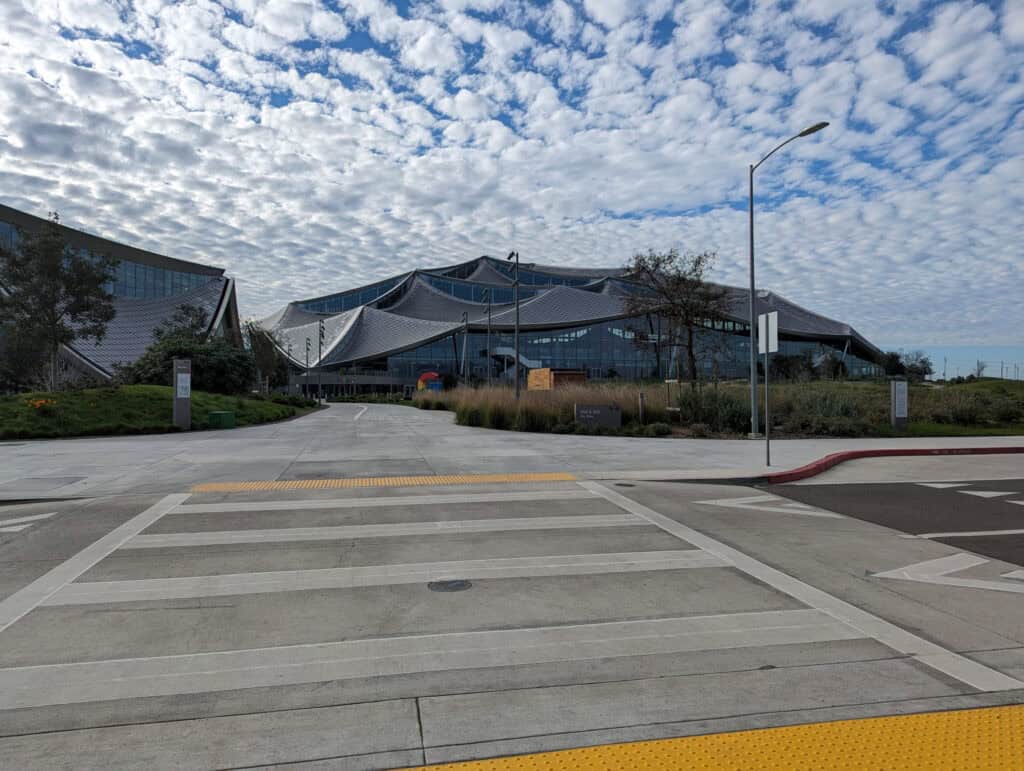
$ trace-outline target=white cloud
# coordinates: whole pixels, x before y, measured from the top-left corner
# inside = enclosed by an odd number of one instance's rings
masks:
[[[532,260],[617,265],[638,249],[679,246],[720,251],[720,279],[744,283],[746,166],[801,127],[824,118],[834,123],[826,132],[788,146],[758,172],[758,254],[764,284],[809,307],[850,322],[870,338],[904,337],[930,343],[1009,342],[1024,323],[1016,288],[1024,284],[1018,232],[1024,201],[1024,82],[1020,4],[801,1],[792,6],[761,2],[742,14],[719,2],[555,2],[549,5],[491,0],[439,0],[402,10],[380,0],[352,0],[343,5],[276,0],[89,2],[27,0],[0,4],[0,189],[5,203],[39,213],[57,208],[69,223],[163,253],[222,265],[238,279],[243,314],[262,315],[289,300],[353,286],[419,265],[437,265],[515,246]]]

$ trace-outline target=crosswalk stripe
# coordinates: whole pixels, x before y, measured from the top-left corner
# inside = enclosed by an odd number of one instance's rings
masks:
[[[112,581],[85,582],[69,584],[46,600],[45,605],[70,605],[191,598],[326,589],[335,589],[431,582],[456,578],[487,579],[522,577],[540,577],[719,567],[729,564],[700,549],[509,558],[337,568]]]
[[[361,538],[536,530],[567,529],[584,529],[631,526],[649,527],[649,523],[628,514],[505,518],[343,526],[303,527],[256,530],[212,531],[138,535],[122,547],[131,549],[185,547],[247,543],[275,543],[357,539]]]
[[[323,509],[395,507],[473,503],[489,503],[546,500],[575,500],[597,498],[594,494],[578,488],[565,490],[542,490],[515,492],[501,492],[404,496],[386,496],[367,498],[341,498],[294,500],[271,500],[233,501],[213,503],[184,504],[169,513],[170,517],[177,514],[308,510]]]
[[[160,696],[439,671],[510,666],[628,656],[860,639],[866,635],[822,612],[809,609],[639,620],[532,628],[419,635],[144,658],[30,666],[0,670],[0,710],[126,698]]]

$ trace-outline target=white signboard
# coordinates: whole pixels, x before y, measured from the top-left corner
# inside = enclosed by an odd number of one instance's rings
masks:
[[[190,398],[191,388],[191,373],[178,373],[176,379],[177,384],[176,393],[176,398]]]
[[[908,414],[908,392],[907,381],[891,381],[891,422],[894,427],[902,427],[906,425]]]
[[[758,315],[758,345],[760,354],[773,353],[778,352],[778,311],[765,314]]]

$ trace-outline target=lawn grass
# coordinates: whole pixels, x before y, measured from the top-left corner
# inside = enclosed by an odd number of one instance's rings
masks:
[[[77,390],[54,393],[36,392],[0,397],[0,439],[51,438],[96,435],[163,433],[177,430],[172,423],[172,389],[165,386],[134,385]],[[236,425],[240,427],[282,420],[310,411],[310,407],[276,403],[268,399],[224,395],[192,391],[192,429],[201,430],[208,427],[208,413],[212,411],[230,411],[235,413]],[[44,400],[38,408],[32,405]]]

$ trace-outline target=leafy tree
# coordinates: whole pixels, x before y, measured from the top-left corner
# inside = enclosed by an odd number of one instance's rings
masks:
[[[911,382],[920,382],[926,379],[929,375],[933,374],[933,366],[929,357],[923,351],[915,350],[904,354],[902,358],[906,376]]]
[[[285,356],[281,353],[280,344],[273,332],[263,327],[255,320],[250,320],[245,322],[243,326],[249,349],[253,356],[260,380],[267,377],[271,388],[288,385],[288,365]]]
[[[897,351],[888,351],[883,354],[882,364],[885,374],[889,376],[902,376],[906,374],[906,368],[903,361],[903,356],[901,352]]]
[[[209,317],[207,311],[200,307],[184,303],[177,307],[171,317],[165,321],[153,331],[153,337],[156,342],[171,337],[200,340],[205,338],[209,328]]]
[[[0,392],[22,390],[40,386],[45,383],[46,368],[41,353],[45,342],[34,336],[39,330],[26,330],[11,324],[0,325]]]
[[[697,330],[723,318],[728,307],[724,288],[710,283],[706,280],[713,267],[716,255],[710,252],[680,254],[675,248],[665,253],[637,253],[626,266],[629,277],[640,285],[640,290],[627,296],[625,303],[626,312],[631,316],[662,319],[661,335],[654,343],[660,351],[667,346],[670,350],[685,347],[688,375],[692,387],[696,387],[698,376],[698,359],[704,353]],[[682,378],[682,357],[677,356],[677,376]],[[645,345],[650,338],[641,335],[637,338]]]
[[[820,358],[817,365],[817,372],[821,378],[825,378],[833,380],[844,379],[847,375],[847,368],[845,363],[839,354],[833,350],[829,349]]]
[[[37,344],[38,358],[33,365],[27,349],[18,348],[23,358],[21,364],[32,370],[45,365],[44,383],[50,391],[58,387],[58,360],[60,349],[79,340],[94,340],[97,345],[105,336],[107,325],[114,317],[113,297],[105,288],[113,279],[117,262],[108,256],[92,254],[69,248],[59,227],[59,217],[55,212],[46,224],[37,231],[20,231],[17,243],[13,249],[0,248],[0,325],[16,329],[16,347],[33,341]]]
[[[162,385],[171,385],[173,381],[173,359],[184,358],[192,360],[192,385],[197,390],[217,393],[234,394],[249,390],[255,382],[256,368],[252,353],[238,348],[222,337],[207,334],[207,314],[203,309],[185,304],[178,307],[170,319],[154,331],[153,342],[139,359],[131,364],[118,367],[118,374],[125,382]]]

